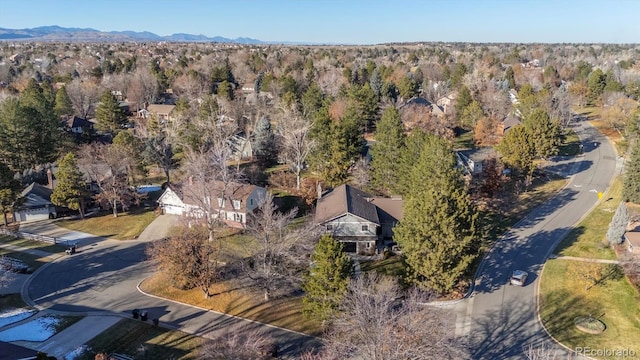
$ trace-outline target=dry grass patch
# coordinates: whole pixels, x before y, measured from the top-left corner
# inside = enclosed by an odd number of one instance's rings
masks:
[[[555,251],[558,255],[581,257],[596,259],[617,259],[614,250],[608,246],[605,236],[612,218],[622,198],[622,178],[616,177],[608,191],[604,195],[602,200],[598,203],[596,208],[583,219],[578,226],[573,229],[562,241],[558,246]]]
[[[540,286],[540,300],[541,318],[545,326],[555,338],[570,348],[581,347],[589,347],[593,349],[629,349],[634,350],[636,354],[640,354],[640,343],[636,340],[640,339],[640,311],[638,291],[630,284],[626,277],[614,276],[605,279],[600,283],[585,291],[585,283],[577,276],[566,276],[584,270],[584,268],[595,264],[576,261],[557,259],[547,262],[543,271]],[[602,334],[594,335],[581,332],[574,326],[574,319],[581,316],[592,316],[604,322],[607,329]],[[611,265],[601,264],[596,264],[603,268]]]
[[[320,323],[304,318],[302,314],[302,297],[290,297],[272,300],[265,302],[260,294],[254,293],[245,288],[234,287],[229,281],[215,284],[211,290],[212,296],[206,300],[202,291],[198,289],[184,290],[177,289],[169,285],[169,282],[163,274],[157,274],[144,281],[141,285],[142,290],[157,296],[197,306],[202,308],[257,321],[317,336],[321,331]]]
[[[159,327],[155,327],[147,323],[127,319],[123,319],[87,343],[90,350],[81,355],[78,360],[93,360],[96,353],[116,353],[128,355],[136,359],[198,359],[198,350],[204,339],[178,331],[169,330]]]
[[[88,233],[93,235],[122,240],[134,239],[155,219],[156,215],[153,211],[131,211],[133,212],[119,213],[117,218],[110,212],[105,213],[82,220],[62,220],[55,223],[58,225],[73,230]]]

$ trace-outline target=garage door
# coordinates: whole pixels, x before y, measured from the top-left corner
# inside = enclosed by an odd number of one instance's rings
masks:
[[[165,214],[183,215],[183,208],[178,206],[169,205],[165,205],[163,208]]]

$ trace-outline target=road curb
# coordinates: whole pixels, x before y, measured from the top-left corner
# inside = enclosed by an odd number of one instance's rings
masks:
[[[310,338],[315,339],[322,341],[322,339],[314,336],[293,330],[262,322],[225,313],[182,302],[176,300],[170,299],[147,293],[140,288],[140,285],[150,277],[147,277],[142,280],[136,285],[137,290],[142,294],[146,296],[161,300],[166,301],[204,311],[212,313],[223,316],[225,316],[259,325],[268,327],[291,333]],[[189,331],[181,330],[180,331],[187,332]],[[192,335],[197,335],[196,333],[192,333]]]

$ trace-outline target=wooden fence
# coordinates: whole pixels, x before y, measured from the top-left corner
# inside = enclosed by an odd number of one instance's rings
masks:
[[[0,226],[0,234],[2,234],[18,238],[24,238],[33,240],[46,242],[54,244],[57,244],[61,242],[66,243],[66,241],[62,241],[58,238],[35,234],[25,232],[15,231],[10,230]]]

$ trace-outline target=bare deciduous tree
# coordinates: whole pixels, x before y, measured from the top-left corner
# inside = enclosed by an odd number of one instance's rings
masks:
[[[134,160],[119,147],[110,146],[98,143],[94,143],[83,146],[79,151],[78,165],[86,171],[99,188],[100,192],[95,196],[96,200],[108,203],[112,210],[114,217],[118,217],[118,203],[124,211],[130,206],[139,201],[139,197],[137,193],[129,187],[127,170],[134,167],[132,163]]]
[[[240,332],[229,332],[205,343],[200,349],[199,359],[206,360],[247,360],[266,359],[274,357],[276,350],[273,339],[256,330],[245,330]]]
[[[147,67],[138,67],[130,80],[126,95],[129,100],[135,102],[139,109],[143,107],[145,103],[154,103],[158,95],[160,87],[157,78],[151,73]]]
[[[259,200],[258,207],[253,214],[248,215],[247,224],[247,231],[254,235],[256,242],[247,250],[252,254],[249,258],[248,277],[252,280],[256,287],[263,291],[265,302],[277,291],[284,292],[295,289],[300,283],[302,279],[302,272],[306,266],[307,255],[311,253],[312,249],[311,240],[315,238],[313,234],[314,227],[305,225],[295,227],[291,225],[297,212],[295,208],[288,212],[284,213],[279,212],[273,201],[273,196],[269,192],[265,197]]]
[[[276,132],[279,139],[281,152],[280,155],[281,161],[287,164],[292,172],[296,175],[296,189],[300,189],[301,178],[301,173],[305,165],[306,160],[314,146],[314,141],[310,138],[309,134],[311,127],[311,122],[304,118],[293,109],[283,109],[282,114],[278,119],[276,127]]]
[[[355,358],[367,360],[388,359],[467,359],[468,355],[463,345],[453,337],[452,316],[442,309],[424,305],[425,294],[411,290],[405,297],[397,284],[391,279],[368,275],[352,280],[349,292],[343,301],[342,314],[335,320],[334,327],[329,332],[326,349],[322,354],[324,359],[332,359]]]
[[[72,82],[65,86],[67,93],[72,103],[74,110],[79,117],[86,119],[94,113],[95,104],[98,100],[100,95],[100,90],[95,84],[89,81],[84,81],[80,79],[74,79]]]

